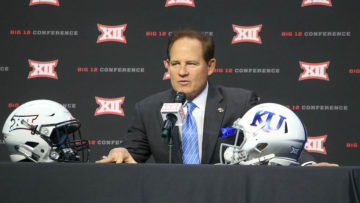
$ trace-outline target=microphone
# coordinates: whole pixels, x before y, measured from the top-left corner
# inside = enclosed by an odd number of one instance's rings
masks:
[[[174,101],[174,103],[164,103],[160,111],[163,119],[164,123],[162,130],[162,136],[170,136],[171,132],[171,131],[174,127],[175,126],[182,126],[186,118],[184,112],[182,108],[183,103],[186,101],[186,96],[185,94],[181,92],[177,92]]]

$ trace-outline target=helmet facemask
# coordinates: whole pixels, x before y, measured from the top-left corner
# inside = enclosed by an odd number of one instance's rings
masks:
[[[259,128],[252,132],[245,129],[241,121],[241,117],[234,122],[232,127],[236,129],[236,136],[235,143],[239,143],[239,139],[242,138],[241,144],[238,147],[237,144],[233,145],[224,143],[221,144],[220,155],[220,160],[222,164],[228,164],[232,165],[236,164],[247,165],[262,165],[266,164],[270,159],[274,157],[274,154],[263,156],[262,155],[263,150],[267,147],[268,143],[258,143],[256,138],[258,135]]]
[[[39,136],[44,142],[29,141],[24,144],[18,145],[15,146],[15,150],[26,157],[25,162],[30,161],[37,162],[41,162],[50,159],[57,162],[78,162],[80,161],[85,162],[89,162],[89,150],[90,152],[88,141],[81,138],[80,126],[81,126],[80,122],[76,120],[71,120],[55,124],[47,124],[39,126],[39,130],[37,130],[38,126],[32,126],[23,119],[21,123],[28,127],[31,132],[32,136]],[[51,132],[50,136],[47,135]],[[43,145],[47,145],[46,147]]]
[[[89,161],[89,145],[87,140],[83,140],[81,136],[80,126],[81,126],[80,122],[76,120],[66,121],[61,123],[44,125],[40,127],[40,132],[47,131],[43,129],[49,129],[53,128],[48,140],[50,140],[50,144],[49,158],[54,161],[61,162],[77,162],[81,161],[84,162]]]

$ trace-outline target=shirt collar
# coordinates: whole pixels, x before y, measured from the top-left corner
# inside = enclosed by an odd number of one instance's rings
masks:
[[[206,86],[200,94],[194,99],[192,101],[197,107],[203,110],[205,110],[206,103],[208,92],[208,81],[206,85]]]

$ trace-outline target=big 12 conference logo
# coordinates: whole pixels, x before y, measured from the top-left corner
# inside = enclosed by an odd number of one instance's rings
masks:
[[[58,62],[58,60],[51,61],[47,61],[39,62],[41,61],[36,61],[29,59],[28,62],[29,62],[29,66],[33,68],[32,72],[31,70],[28,76],[28,79],[40,77],[46,77],[56,79],[58,79],[57,73],[55,71],[55,67],[57,66]]]
[[[301,7],[307,6],[318,5],[332,7],[332,5],[331,0],[303,0]]]
[[[12,124],[9,129],[9,132],[11,132],[15,130],[30,130],[28,126],[23,123],[25,123],[29,125],[33,126],[34,122],[38,117],[40,115],[14,115],[11,119]]]
[[[259,32],[261,31],[262,25],[250,26],[242,26],[234,25],[233,23],[232,28],[233,26],[233,31],[237,33],[237,35],[233,37],[232,42],[232,44],[244,42],[248,42],[262,44],[261,37],[260,39]]]
[[[309,137],[308,136],[307,141],[304,147],[304,149],[308,151],[309,152],[311,152],[323,154],[327,154],[326,150],[324,146],[325,141],[326,143],[327,135],[323,135],[325,136]]]
[[[41,4],[45,4],[59,6],[59,0],[31,0],[29,6],[31,6]]]
[[[125,97],[115,98],[105,98],[97,97],[96,95],[95,100],[96,98],[96,103],[100,105],[99,106],[96,110],[95,112],[95,116],[101,115],[104,114],[113,114],[117,115],[124,116],[124,112],[121,106],[124,103]]]
[[[301,73],[298,80],[315,79],[317,79],[329,81],[329,77],[326,71],[328,69],[330,62],[330,61],[319,63],[310,63],[301,61],[299,62],[301,69],[305,70]]]
[[[286,119],[287,118],[281,115],[278,115],[272,112],[261,110],[256,113],[252,122],[250,125],[253,126],[262,125],[261,129],[266,132],[275,131],[279,130],[284,122],[285,120],[285,126],[287,126]],[[287,129],[287,127],[285,127],[285,132]],[[262,119],[265,118],[264,120]]]
[[[114,26],[109,26],[105,25],[97,24],[98,29],[101,33],[102,34],[98,36],[97,43],[99,43],[111,41],[123,43],[127,43],[124,34],[125,29],[126,31],[127,24],[120,25]]]
[[[194,0],[167,0],[165,6],[166,7],[180,5],[188,6],[193,7],[195,7]]]
[[[170,78],[170,74],[168,70],[168,62],[169,61],[165,60],[163,62],[165,69],[167,69],[167,72],[164,73],[163,80],[171,79]]]

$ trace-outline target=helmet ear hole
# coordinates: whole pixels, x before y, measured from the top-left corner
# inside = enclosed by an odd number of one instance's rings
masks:
[[[256,149],[260,150],[258,151],[262,151],[269,145],[267,143],[259,143],[258,145],[257,143]]]
[[[36,142],[31,142],[29,141],[24,144],[27,145],[33,148],[34,148],[38,145],[40,144]]]

